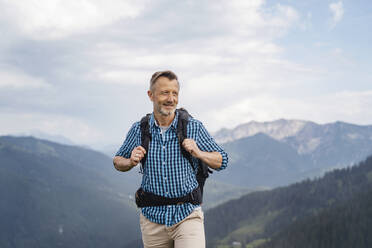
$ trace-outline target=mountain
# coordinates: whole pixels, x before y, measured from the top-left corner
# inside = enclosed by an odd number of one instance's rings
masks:
[[[309,160],[306,155],[299,154],[289,145],[278,141],[262,133],[256,135],[224,144],[225,149],[229,155],[229,162],[228,169],[223,173],[219,173],[215,175],[215,179],[221,181],[232,184],[254,188],[267,186],[272,187],[290,182],[298,181],[302,172],[306,171],[309,166]]]
[[[134,181],[128,178],[124,182],[122,176],[113,169],[112,160],[103,154],[79,147],[62,145],[55,143],[30,137],[18,137],[2,136],[0,140],[0,208],[1,214],[0,231],[0,247],[107,247],[120,247],[132,241],[139,235],[138,214],[132,200],[128,197],[128,193],[133,190]]]
[[[350,200],[346,202],[324,210],[313,216],[305,218],[292,224],[287,228],[281,231],[268,242],[259,247],[262,248],[289,248],[293,247],[312,248],[347,248],[351,247],[366,248],[372,247],[372,189],[365,193],[358,194]]]
[[[275,187],[289,184],[310,177],[319,176],[332,169],[345,167],[357,162],[372,154],[372,126],[362,126],[339,122],[322,125],[306,121],[281,119],[273,122],[252,122],[240,125],[232,130],[224,129],[214,134],[216,141],[221,143],[230,156],[229,170],[216,176],[216,180],[220,180],[240,186],[253,187]]]
[[[31,137],[0,136],[0,210],[1,214],[0,229],[0,247],[79,247],[129,247],[133,244],[138,243],[141,236],[139,226],[138,210],[135,205],[133,195],[141,183],[141,176],[136,168],[124,173],[115,170],[111,158],[101,153],[83,147],[64,145]],[[246,188],[236,187],[210,179],[206,181],[203,209],[225,202],[229,199],[236,198],[250,191]]]
[[[16,134],[10,136],[24,137],[27,136],[31,136],[38,139],[48,140],[56,143],[68,145],[76,145],[76,144],[66,137],[61,135],[47,133],[36,129],[34,129],[27,132],[16,133]]]
[[[238,125],[238,126],[232,129],[228,129],[224,128],[220,130],[213,134],[214,137],[217,142],[224,143],[229,142],[246,137],[252,136],[259,133],[263,133],[277,140],[282,140],[283,138],[290,137],[294,136],[300,131],[308,124],[316,124],[312,122],[299,120],[292,120],[280,119],[275,121],[269,122],[260,122],[252,121],[248,123]]]
[[[331,172],[326,173],[323,177],[310,180],[309,179],[288,186],[260,192],[254,192],[246,195],[238,199],[227,202],[205,212],[205,227],[208,247],[226,248],[231,247],[233,243],[249,247],[257,247],[275,237],[283,230],[306,218],[310,218],[330,208],[341,206],[346,203],[352,204],[353,197],[360,194],[366,194],[371,191],[372,181],[372,157],[369,157],[358,165],[342,169],[337,169]],[[372,215],[367,218],[372,219]],[[348,222],[343,222],[346,226]]]

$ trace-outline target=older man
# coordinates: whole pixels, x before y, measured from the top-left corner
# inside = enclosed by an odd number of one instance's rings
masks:
[[[150,83],[150,88],[147,93],[153,104],[153,113],[140,121],[133,124],[127,135],[125,140],[113,160],[115,168],[120,171],[127,171],[136,166],[141,162],[143,175],[140,191],[136,191],[137,205],[141,208],[140,223],[144,248],[156,247],[197,248],[205,247],[204,219],[201,207],[200,190],[203,186],[197,176],[202,164],[215,170],[220,170],[226,168],[228,160],[227,154],[214,141],[201,122],[187,115],[185,120],[185,112],[177,109],[179,91],[180,87],[177,76],[171,71],[161,71],[153,74]],[[179,125],[185,123],[186,137],[182,138]],[[146,145],[144,139],[146,135],[150,136]]]

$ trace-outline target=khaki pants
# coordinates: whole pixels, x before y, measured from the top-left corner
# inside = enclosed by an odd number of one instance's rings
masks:
[[[203,211],[199,208],[194,210],[190,215],[180,222],[170,227],[152,222],[142,215],[142,212],[140,215],[140,223],[142,234],[142,239],[144,244],[144,248],[205,248],[204,219]]]

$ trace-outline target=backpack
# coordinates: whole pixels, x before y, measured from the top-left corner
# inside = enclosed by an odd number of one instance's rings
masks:
[[[171,198],[159,196],[149,192],[145,192],[142,188],[139,188],[136,193],[136,203],[138,207],[152,206],[171,205],[180,204],[188,202],[198,205],[202,203],[203,194],[203,190],[206,179],[209,177],[209,173],[213,173],[205,163],[199,159],[197,161],[198,165],[196,177],[198,183],[198,187],[193,191],[187,195],[183,197],[175,198]],[[185,109],[181,108],[176,110],[178,113],[177,136],[179,143],[182,155],[188,160],[191,167],[193,163],[192,159],[192,155],[183,148],[182,143],[187,137],[187,125],[190,117],[192,117]],[[152,138],[150,133],[149,120],[151,114],[148,114],[142,118],[140,123],[141,137],[141,146],[147,151]],[[146,154],[141,161],[141,165],[140,172],[143,173],[143,169],[146,165],[147,153]]]

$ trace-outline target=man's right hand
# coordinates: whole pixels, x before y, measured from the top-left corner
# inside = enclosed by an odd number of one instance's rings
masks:
[[[146,150],[141,146],[138,146],[133,149],[131,154],[130,161],[132,166],[136,166],[142,159],[145,155],[146,154]]]

